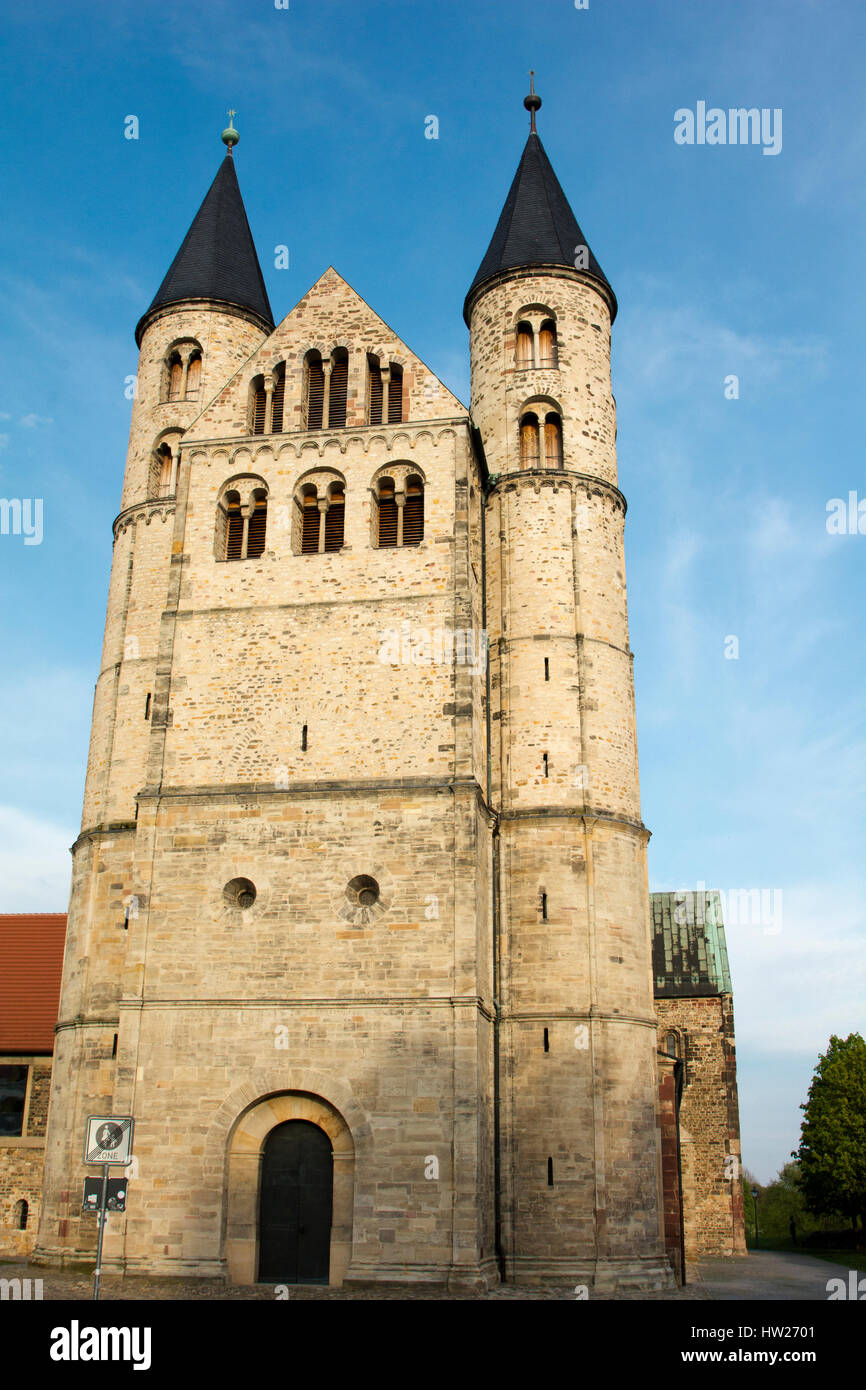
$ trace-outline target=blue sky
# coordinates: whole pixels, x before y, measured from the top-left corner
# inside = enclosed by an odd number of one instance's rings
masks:
[[[468,346],[461,302],[487,245],[525,141],[529,66],[543,100],[538,131],[576,214],[619,299],[612,368],[618,409],[620,483],[628,499],[627,563],[644,819],[651,830],[651,887],[781,891],[782,923],[729,924],[745,1164],[767,1181],[795,1147],[810,1074],[831,1033],[864,1032],[865,534],[828,535],[827,501],[866,493],[863,447],[864,213],[866,8],[856,0],[731,0],[724,6],[630,0],[559,0],[361,4],[334,0],[178,5],[40,3],[4,15],[4,209],[0,266],[0,496],[45,499],[42,544],[0,534],[1,711],[6,750],[0,775],[0,909],[10,911],[66,909],[70,846],[78,829],[91,707],[129,424],[123,380],[136,370],[135,330],[218,167],[226,107],[237,107],[239,179],[277,320],[331,262],[463,400],[468,402]],[[674,143],[674,112],[697,105],[782,109],[782,150]],[[290,269],[274,269],[274,246],[289,245]],[[424,139],[425,116],[439,117],[439,140]],[[124,118],[139,117],[140,139],[124,139]],[[728,375],[739,377],[739,399],[725,399]]]

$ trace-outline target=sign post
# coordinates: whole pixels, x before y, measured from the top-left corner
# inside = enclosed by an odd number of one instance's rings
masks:
[[[104,1233],[108,1207],[109,1169],[112,1165],[128,1166],[131,1158],[134,1121],[132,1116],[89,1116],[86,1123],[84,1154],[84,1162],[102,1164],[102,1177],[97,1217],[98,1223],[98,1237],[93,1299],[98,1301],[101,1272]]]

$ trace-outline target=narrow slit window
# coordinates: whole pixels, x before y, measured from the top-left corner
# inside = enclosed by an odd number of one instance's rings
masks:
[[[254,506],[248,520],[247,553],[247,558],[258,558],[262,556],[265,550],[267,517],[267,500],[263,497],[255,497]]]
[[[549,681],[550,677],[549,668],[549,658],[544,658],[544,677],[545,681]]]
[[[145,707],[145,712],[144,716],[145,720],[149,720],[151,712],[151,703],[152,697],[151,692],[148,692],[146,696]]]
[[[301,554],[317,554],[319,547],[319,521],[320,515],[316,493],[304,497],[303,504]]]
[[[226,530],[225,557],[226,561],[240,560],[242,556],[244,521],[241,510],[240,496],[233,492],[226,495]]]
[[[340,550],[343,545],[344,537],[345,501],[343,490],[333,490],[330,496],[328,509],[325,515],[325,537],[324,548],[325,552],[332,552]]]
[[[388,385],[388,423],[400,423],[403,419],[403,374],[402,367],[392,363],[390,371],[390,377]]]
[[[117,1056],[118,1044],[118,1035],[116,1032],[113,1036],[112,1053],[112,1058],[115,1058]]]
[[[552,320],[546,320],[541,326],[539,333],[539,366],[543,368],[550,368],[554,369],[558,366],[555,325]]]
[[[196,400],[198,396],[201,378],[202,360],[200,355],[196,355],[190,361],[188,367],[186,397],[189,400]]]
[[[283,429],[283,422],[285,391],[285,369],[281,367],[276,375],[272,399],[272,433],[280,433]]]
[[[403,510],[403,529],[402,542],[404,546],[420,544],[424,531],[424,504],[423,487],[419,478],[408,478],[406,488],[406,498]]]
[[[308,727],[305,723],[302,728],[301,737],[301,751],[306,753],[308,746]]]
[[[543,1048],[545,1053],[548,1053],[550,1049],[549,1046],[549,1031],[546,1026],[543,1031]]]
[[[542,754],[543,774],[546,779],[549,775],[549,756],[546,752]]]
[[[378,548],[397,547],[397,507],[395,499],[393,482],[389,480],[380,483],[378,494]]]
[[[328,424],[329,428],[343,428],[346,424],[348,374],[348,354],[342,350],[339,355],[335,353],[330,380]]]
[[[266,410],[266,394],[263,382],[259,379],[261,384],[257,384],[254,391],[253,405],[252,434],[260,434],[264,433]]]
[[[542,920],[547,921],[548,919],[547,900],[547,896],[546,892],[541,892],[541,906]]]
[[[547,1162],[547,1185],[551,1187],[554,1185],[553,1170],[553,1161],[552,1157],[548,1157]]]
[[[369,374],[369,425],[382,424],[383,392],[382,373],[380,364],[376,359],[368,358]]]
[[[309,359],[307,366],[307,382],[306,425],[308,430],[318,430],[323,426],[324,373],[320,356],[317,354]]]

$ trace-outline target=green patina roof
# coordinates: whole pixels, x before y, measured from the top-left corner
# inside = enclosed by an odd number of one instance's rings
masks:
[[[732,992],[720,896],[717,891],[658,892],[650,894],[653,929],[653,956],[654,992],[656,997],[697,996]]]

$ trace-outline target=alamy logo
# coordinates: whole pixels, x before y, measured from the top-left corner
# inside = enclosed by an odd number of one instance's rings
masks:
[[[845,1300],[856,1301],[866,1301],[866,1277],[859,1277],[857,1271],[851,1269],[848,1274],[847,1287],[845,1280],[838,1277],[829,1279],[826,1284],[827,1295],[829,1301]]]
[[[782,108],[708,108],[706,101],[698,100],[695,112],[688,108],[680,108],[674,112],[674,142],[680,145],[761,144],[763,155],[777,155],[782,150]]]
[[[108,1327],[80,1326],[78,1320],[73,1319],[69,1327],[58,1326],[51,1330],[50,1358],[55,1361],[132,1361],[134,1370],[148,1370],[151,1365],[151,1341],[152,1333],[150,1327]]]
[[[24,535],[24,545],[40,545],[43,538],[43,498],[34,499],[0,498],[0,535]]]
[[[467,665],[476,673],[486,670],[488,644],[486,631],[438,629],[431,630],[414,626],[404,619],[400,629],[388,628],[380,632],[378,659],[382,664],[427,666],[432,665]]]
[[[10,1300],[17,1301],[22,1301],[43,1300],[43,1280],[39,1279],[21,1278],[14,1277],[9,1279],[0,1278],[0,1301]]]

